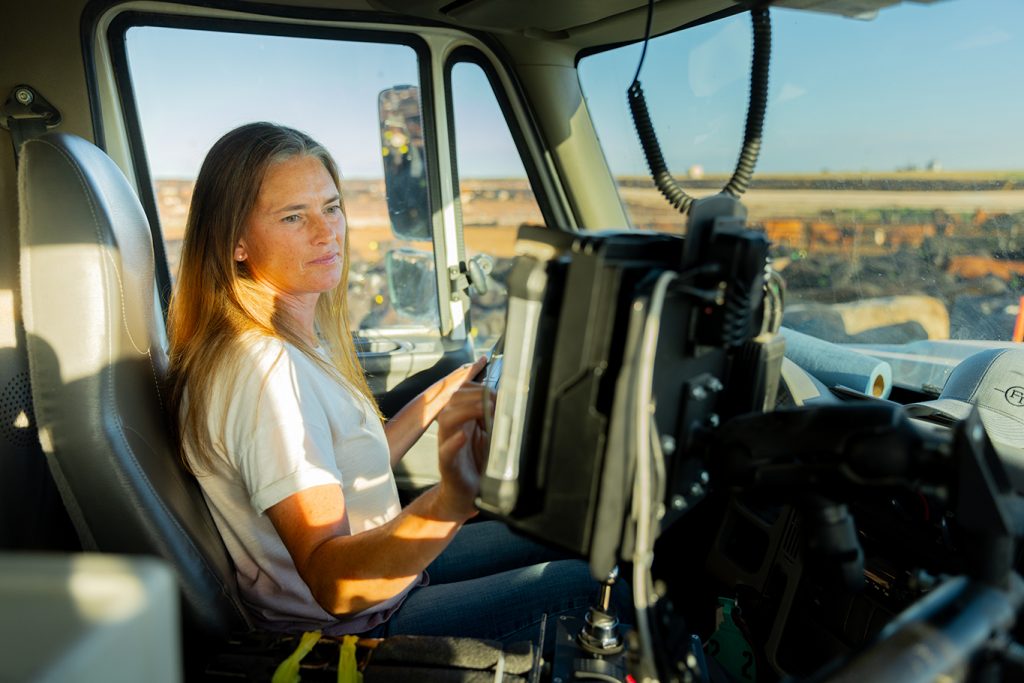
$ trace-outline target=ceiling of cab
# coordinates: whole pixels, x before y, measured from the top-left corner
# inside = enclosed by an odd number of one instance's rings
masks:
[[[648,0],[588,0],[584,2],[563,2],[548,0],[374,0],[373,4],[377,4],[395,11],[444,20],[463,26],[479,28],[499,32],[536,32],[569,34],[587,26],[646,8]],[[660,0],[656,5],[706,5],[709,3],[666,0]]]
[[[249,0],[262,6],[278,4],[298,7],[375,10],[400,15],[404,20],[438,22],[463,28],[510,36],[521,36],[557,42],[580,49],[637,40],[643,38],[648,0]],[[652,34],[658,35],[698,21],[708,16],[749,5],[749,0],[656,0]],[[773,6],[832,13],[869,20],[881,9],[905,1],[927,4],[943,0],[771,0]]]
[[[511,34],[562,41],[580,48],[612,42],[635,40],[642,37],[647,9],[647,0],[593,0],[571,1],[547,0],[368,0],[370,4],[380,9],[498,34]],[[656,0],[653,31],[656,35],[736,6],[734,0]]]

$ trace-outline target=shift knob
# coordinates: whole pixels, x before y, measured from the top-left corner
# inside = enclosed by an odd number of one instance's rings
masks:
[[[618,575],[618,568],[614,567],[607,578],[602,584],[598,594],[596,604],[591,607],[585,618],[583,627],[578,635],[578,641],[583,648],[596,654],[615,654],[622,650],[623,642],[618,628],[619,622],[611,603],[611,592]]]

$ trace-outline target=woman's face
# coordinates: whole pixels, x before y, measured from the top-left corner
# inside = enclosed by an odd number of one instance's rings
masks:
[[[314,156],[300,155],[272,164],[268,169],[259,191],[254,208],[247,221],[234,253],[236,261],[245,261],[253,277],[270,285],[280,294],[310,304],[315,304],[320,293],[333,289],[341,282],[346,221],[341,208],[339,192],[330,174],[320,160]]]

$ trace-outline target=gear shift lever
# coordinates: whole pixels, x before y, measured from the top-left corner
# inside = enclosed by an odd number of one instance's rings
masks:
[[[595,654],[604,655],[616,654],[622,650],[623,642],[618,629],[619,622],[614,609],[611,604],[611,596],[612,588],[618,576],[618,568],[614,566],[607,578],[603,583],[598,594],[597,603],[591,607],[585,618],[585,622],[577,637],[579,644],[586,650]]]

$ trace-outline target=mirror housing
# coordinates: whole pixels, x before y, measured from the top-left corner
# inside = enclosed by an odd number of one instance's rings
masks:
[[[467,264],[467,273],[471,286],[471,293],[481,296],[487,293],[490,287],[489,283],[491,274],[494,268],[494,258],[488,254],[481,253],[475,255],[470,258]]]
[[[399,239],[426,241],[432,239],[432,222],[429,207],[426,160],[419,90],[416,86],[403,85],[384,90],[377,96],[381,139],[381,149],[388,210],[392,231]]]

